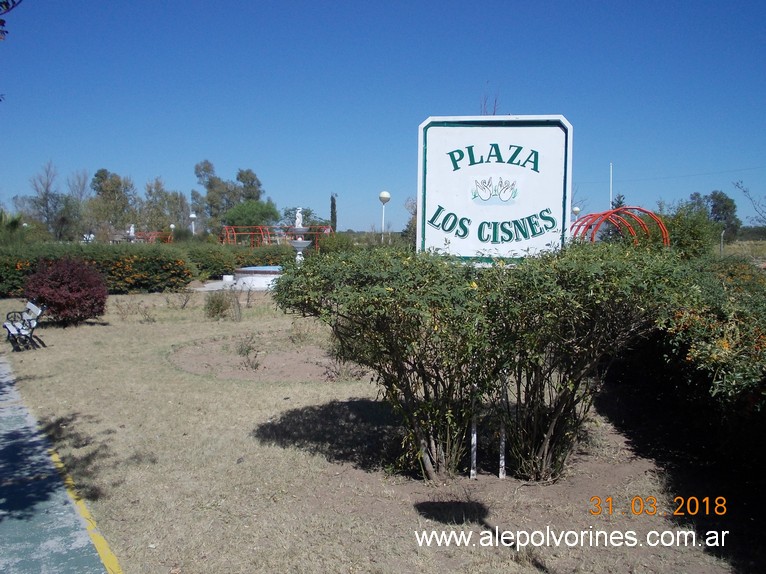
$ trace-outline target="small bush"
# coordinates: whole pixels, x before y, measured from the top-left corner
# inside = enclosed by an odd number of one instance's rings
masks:
[[[219,320],[228,318],[237,321],[241,320],[241,306],[237,294],[232,290],[224,290],[220,291],[211,291],[206,296],[204,309],[206,318]]]
[[[257,347],[257,336],[253,333],[249,333],[236,340],[235,347],[236,352],[242,359],[242,368],[255,371],[260,367],[260,363],[258,359],[259,351]]]
[[[168,291],[165,295],[165,300],[168,308],[176,310],[184,310],[192,300],[194,298],[195,292],[193,289],[185,288],[178,291]]]
[[[655,333],[657,319],[677,305],[685,293],[686,275],[679,271],[679,259],[673,252],[639,248],[619,242],[595,244],[574,244],[563,250],[526,258],[512,268],[498,264],[480,273],[479,290],[485,298],[487,337],[503,355],[501,363],[505,369],[489,395],[508,431],[510,463],[515,475],[523,479],[544,480],[559,477],[577,441],[594,398],[601,387],[609,364],[641,339]]]
[[[65,258],[51,263],[42,262],[34,274],[29,275],[25,284],[24,293],[27,298],[47,307],[47,313],[56,321],[66,325],[73,325],[104,315],[108,293],[104,277],[91,266],[81,260]]]
[[[276,283],[273,295],[278,307],[318,318],[332,328],[336,358],[353,361],[374,371],[385,398],[409,427],[406,442],[413,459],[421,463],[424,475],[433,480],[439,475],[457,473],[465,450],[465,438],[474,399],[480,394],[486,365],[494,364],[491,357],[482,357],[483,368],[477,368],[474,360],[485,343],[480,337],[481,303],[474,295],[474,270],[453,259],[386,249],[344,251],[307,257],[302,265],[290,264]],[[290,337],[294,340],[302,338],[299,330]]]
[[[335,233],[322,236],[318,239],[319,251],[322,253],[329,253],[336,252],[351,251],[356,248],[352,237],[349,234]]]

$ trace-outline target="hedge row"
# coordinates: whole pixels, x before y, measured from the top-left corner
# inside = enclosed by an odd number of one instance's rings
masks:
[[[204,244],[164,245],[123,244],[119,245],[51,244],[32,244],[18,249],[0,248],[0,297],[22,297],[26,277],[35,272],[41,262],[52,262],[66,257],[80,259],[90,263],[104,276],[110,294],[137,292],[157,292],[182,289],[193,279],[219,278],[224,274],[232,274],[237,267],[256,265],[280,265],[295,256],[290,246],[272,246],[253,249]]]
[[[225,274],[231,274],[236,268],[248,266],[281,265],[295,258],[295,251],[289,246],[266,246],[255,248],[251,248],[244,246],[236,246],[201,244],[196,245],[191,244],[186,248],[190,260],[194,262],[201,278],[220,278]]]

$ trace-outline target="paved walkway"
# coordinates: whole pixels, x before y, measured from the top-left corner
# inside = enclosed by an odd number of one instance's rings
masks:
[[[81,574],[120,572],[116,562],[108,570],[103,564],[88,530],[89,526],[72,499],[49,454],[50,444],[38,430],[37,422],[21,401],[7,358],[0,352],[0,572],[7,574]]]

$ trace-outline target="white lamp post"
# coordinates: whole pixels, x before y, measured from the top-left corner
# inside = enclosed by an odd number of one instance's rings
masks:
[[[190,215],[192,236],[193,235],[195,235],[195,221],[197,216],[196,215],[193,211]]]
[[[391,197],[390,193],[386,191],[382,191],[379,195],[379,199],[382,204],[382,215],[381,238],[381,243],[384,243],[385,219],[385,204],[389,201]]]
[[[576,206],[572,208],[572,213],[573,213],[575,217],[575,221],[577,221],[580,211],[581,213],[581,208],[577,206]]]

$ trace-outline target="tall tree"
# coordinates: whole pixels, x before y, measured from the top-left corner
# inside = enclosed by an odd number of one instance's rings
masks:
[[[53,232],[54,222],[59,211],[61,210],[63,202],[63,195],[59,190],[57,181],[58,175],[57,171],[50,160],[43,167],[41,171],[30,179],[30,183],[33,191],[33,195],[30,199],[29,204],[32,210],[31,216],[44,224],[49,232]]]
[[[141,223],[146,229],[152,231],[167,230],[172,223],[184,228],[189,223],[190,207],[185,195],[180,192],[167,190],[161,178],[157,177],[153,181],[146,184]]]
[[[250,169],[240,169],[237,174],[236,179],[241,185],[241,197],[239,198],[239,202],[248,201],[260,201],[262,193],[262,186],[260,181],[254,172]]]
[[[735,240],[742,223],[736,214],[737,209],[735,201],[726,194],[718,189],[704,196],[697,192],[690,194],[690,203],[696,209],[704,211],[710,220],[719,226],[719,234],[723,232],[725,240],[730,242]]]
[[[734,241],[742,224],[736,213],[737,209],[735,201],[726,194],[718,189],[708,194],[707,198],[711,220],[722,225],[724,230],[724,238],[728,241]]]
[[[130,177],[122,177],[105,169],[99,169],[92,178],[91,187],[95,195],[88,203],[88,208],[97,223],[99,229],[108,233],[127,230],[130,225],[135,223],[142,206],[142,201]]]
[[[70,195],[66,194],[61,196],[62,200],[52,224],[51,232],[56,240],[61,241],[72,241],[81,238],[81,205]]]
[[[87,218],[87,204],[93,193],[89,186],[89,177],[87,171],[83,169],[73,173],[66,179],[67,189],[67,202],[74,222],[72,232],[74,238],[79,239],[84,235],[88,235],[92,232],[95,222]]]
[[[30,184],[33,192],[32,196],[15,197],[14,201],[18,211],[44,228],[54,239],[59,241],[76,239],[81,228],[81,219],[80,204],[73,196],[61,192],[58,185],[58,172],[50,160],[40,172],[30,179]]]
[[[196,190],[191,190],[191,210],[199,219],[200,223],[204,224],[207,220],[207,209],[206,194]]]
[[[330,209],[330,226],[332,227],[333,231],[337,231],[337,207],[336,203],[337,193],[331,194]]]
[[[88,183],[89,176],[86,170],[79,170],[70,175],[67,179],[67,187],[69,195],[82,204],[88,201],[92,195],[92,191],[89,186]]]
[[[192,193],[192,207],[199,219],[200,225],[210,228],[219,228],[223,222],[224,215],[237,205],[247,201],[259,201],[263,193],[261,182],[251,169],[239,169],[235,181],[224,180],[216,174],[214,166],[210,161],[204,160],[195,165],[195,174],[199,183],[205,190],[204,195],[199,192]]]
[[[615,225],[608,221],[606,221],[604,225],[600,228],[598,235],[600,240],[605,241],[617,241],[623,239],[623,235],[620,229]],[[618,209],[627,205],[625,196],[622,194],[616,194],[611,202],[611,209]]]
[[[269,197],[266,201],[248,200],[235,206],[226,212],[223,217],[223,223],[227,225],[236,226],[263,226],[275,224],[280,219],[280,214],[276,206]]]

